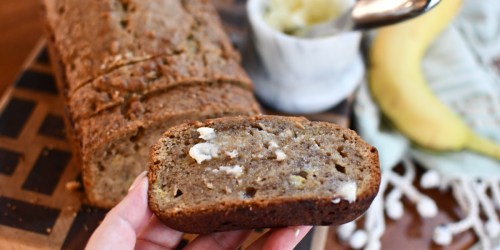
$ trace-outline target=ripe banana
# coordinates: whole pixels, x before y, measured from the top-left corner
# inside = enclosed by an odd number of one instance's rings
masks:
[[[436,97],[428,86],[422,71],[421,62],[427,48],[455,16],[461,5],[461,0],[443,0],[437,7],[424,15],[405,22],[380,29],[377,33],[370,50],[369,84],[373,97],[385,114],[397,128],[414,142],[424,147],[435,150],[454,150],[469,149],[495,158],[500,160],[500,146],[476,134],[454,113]]]

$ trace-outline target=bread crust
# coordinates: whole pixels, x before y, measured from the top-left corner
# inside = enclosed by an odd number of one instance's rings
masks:
[[[149,200],[149,205],[151,209],[163,223],[172,228],[185,233],[203,234],[244,229],[271,228],[288,226],[309,225],[340,225],[352,221],[364,213],[368,208],[375,197],[375,193],[360,198],[355,203],[349,204],[346,200],[334,205],[330,199],[308,199],[268,200],[256,201],[245,203],[241,203],[225,204],[222,206],[176,213],[175,215],[160,210],[150,197]]]
[[[225,201],[219,203],[215,201],[212,205],[203,205],[183,207],[179,209],[168,210],[161,207],[159,197],[155,195],[155,188],[160,180],[160,172],[165,169],[163,159],[160,155],[165,152],[162,148],[162,140],[169,140],[166,138],[177,138],[182,131],[202,127],[208,127],[220,131],[230,127],[238,127],[242,128],[249,124],[256,125],[263,120],[287,120],[290,125],[299,124],[307,129],[313,123],[304,118],[292,117],[262,116],[254,116],[252,117],[233,117],[213,119],[202,122],[186,123],[169,129],[152,149],[150,154],[148,178],[149,182],[148,200],[150,208],[167,226],[183,232],[190,233],[204,234],[213,232],[244,229],[276,227],[302,225],[338,225],[354,220],[366,211],[377,194],[380,183],[380,174],[378,154],[377,150],[363,141],[352,131],[330,123],[315,123],[315,126],[326,127],[333,131],[340,131],[356,141],[360,148],[364,148],[367,154],[363,155],[365,164],[370,166],[369,176],[366,176],[366,183],[357,184],[359,188],[355,202],[350,203],[346,199],[336,203],[332,202],[332,197],[267,197],[257,199]],[[179,145],[184,145],[180,140]]]
[[[72,116],[75,121],[93,116],[102,111],[122,104],[133,98],[143,98],[144,96],[153,94],[183,85],[191,85],[213,83],[217,82],[222,83],[231,83],[247,90],[252,91],[252,84],[237,61],[212,62],[208,62],[202,58],[204,55],[196,55],[188,56],[184,54],[168,57],[160,57],[135,64],[121,67],[103,76],[98,77],[91,82],[77,89],[74,93],[70,93],[69,104],[69,108]]]

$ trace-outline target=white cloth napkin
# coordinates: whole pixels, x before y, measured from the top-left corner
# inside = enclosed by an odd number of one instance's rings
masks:
[[[384,125],[379,109],[373,101],[365,82],[358,90],[354,107],[357,130],[364,139],[378,148],[380,156],[383,182],[379,194],[366,216],[364,228],[355,231],[352,224],[340,228],[339,235],[349,241],[353,247],[380,248],[380,238],[385,227],[384,209],[389,218],[396,220],[402,216],[401,201],[402,196],[406,196],[417,205],[417,210],[422,217],[433,217],[437,211],[434,202],[428,197],[420,193],[412,184],[415,177],[414,168],[410,160],[414,160],[427,169],[420,184],[421,188],[449,188],[466,215],[459,221],[440,226],[434,231],[434,241],[439,244],[446,245],[450,243],[453,235],[469,229],[475,232],[483,249],[490,249],[497,246],[500,233],[500,223],[496,214],[500,206],[500,162],[465,150],[451,153],[432,152],[415,146],[395,129]],[[423,70],[431,88],[440,99],[459,115],[477,132],[500,143],[500,0],[465,0],[461,12],[449,27],[440,35],[427,52],[423,62]],[[391,170],[402,161],[407,173],[401,176]],[[384,196],[384,190],[391,184],[394,188],[389,194]],[[367,237],[361,237],[354,232],[364,232]],[[355,237],[365,239],[364,242],[356,242]],[[485,220],[480,217],[481,212],[487,215]]]

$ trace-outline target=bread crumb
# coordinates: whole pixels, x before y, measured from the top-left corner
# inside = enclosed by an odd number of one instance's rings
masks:
[[[203,161],[210,160],[213,158],[218,157],[218,148],[216,145],[209,143],[199,143],[195,145],[189,150],[189,155],[194,159],[196,160],[198,164],[201,164]]]
[[[34,197],[30,199],[29,198],[29,202],[33,204],[37,204],[39,200],[39,198],[38,197]]]
[[[74,192],[81,188],[81,183],[77,181],[69,181],[65,183],[65,186],[66,190],[73,192]]]
[[[277,160],[280,161],[281,161],[285,160],[287,156],[282,150],[279,149],[275,151],[276,157]]]
[[[50,228],[46,228],[46,232],[50,234],[52,231],[52,229]]]
[[[66,205],[66,210],[70,212],[76,212],[76,211],[75,207],[74,207],[70,205],[68,205],[67,207]]]
[[[226,152],[226,156],[227,155],[232,159],[236,158],[238,155],[238,151],[236,150],[231,150],[233,151]]]
[[[201,127],[197,129],[200,135],[199,138],[203,139],[207,141],[214,139],[216,137],[215,130],[213,128],[205,127]]]

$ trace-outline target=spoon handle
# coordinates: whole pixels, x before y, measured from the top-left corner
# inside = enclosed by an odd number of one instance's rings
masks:
[[[333,20],[306,28],[302,33],[302,36],[311,38],[331,35],[354,30],[366,30],[401,22],[417,16],[428,11],[438,4],[441,0],[360,0],[351,8]]]
[[[353,28],[355,30],[365,30],[401,22],[417,16],[429,10],[436,5],[440,1],[424,0],[362,0],[357,2],[352,10]],[[433,2],[432,6],[429,5]]]

